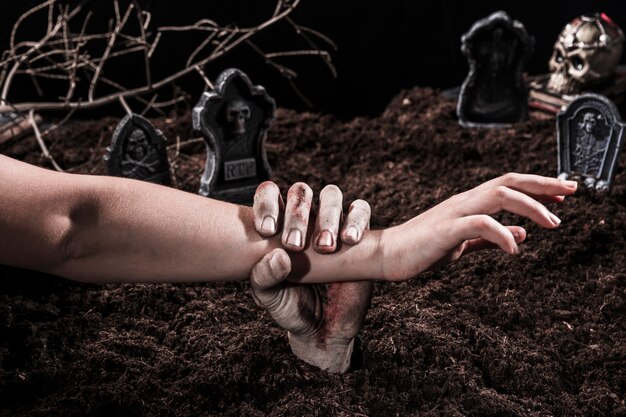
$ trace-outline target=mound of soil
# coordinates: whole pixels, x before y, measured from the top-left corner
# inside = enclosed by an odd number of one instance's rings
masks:
[[[374,299],[362,333],[366,355],[364,367],[344,376],[327,374],[299,361],[291,353],[284,334],[251,299],[247,283],[176,285],[86,285],[5,266],[0,272],[0,414],[8,416],[114,416],[118,415],[175,416],[217,415],[244,416],[626,416],[626,175],[620,167],[612,194],[608,197],[584,190],[552,210],[564,221],[559,229],[547,231],[509,214],[497,219],[526,226],[529,235],[520,256],[510,256],[494,251],[471,255],[444,269],[401,284],[377,283]],[[281,110],[268,136],[268,153],[276,181],[284,191],[294,181],[305,181],[318,191],[327,183],[336,183],[344,191],[346,207],[354,198],[365,198],[372,204],[374,228],[400,223],[454,194],[509,171],[554,175],[556,171],[555,121],[534,119],[509,129],[461,129],[456,122],[453,105],[428,88],[418,88],[400,93],[380,117],[342,122],[330,116]],[[103,154],[117,120],[107,119],[68,125],[51,135],[52,152],[62,166],[72,166],[74,172],[104,173]],[[196,192],[204,162],[204,144],[196,139],[188,116],[153,120],[169,139],[177,188]],[[33,137],[0,147],[2,153],[36,164],[46,165]]]

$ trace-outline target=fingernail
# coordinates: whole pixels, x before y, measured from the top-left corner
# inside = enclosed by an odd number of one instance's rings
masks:
[[[321,247],[332,247],[333,245],[333,235],[327,230],[323,230],[320,234],[317,241],[317,245]]]
[[[347,230],[346,232],[346,236],[354,241],[356,241],[358,238],[358,231],[356,227],[354,226],[350,226]]]
[[[557,226],[561,224],[561,220],[555,215],[553,213],[549,213],[549,216],[552,222]]]
[[[293,246],[300,247],[302,246],[302,234],[300,230],[293,228],[295,229],[291,229],[288,235],[287,239],[287,243]]]
[[[578,185],[577,181],[567,180],[562,180],[562,183],[568,187],[568,188],[572,188],[576,189]]]
[[[266,232],[272,233],[276,233],[276,223],[275,219],[271,216],[267,215],[269,216],[265,216],[263,220],[261,225],[261,229]]]
[[[513,254],[517,255],[520,254],[520,250],[518,246],[516,245],[513,249]]]
[[[270,270],[271,268],[272,273],[276,274],[282,271],[282,264],[279,258],[279,254],[278,253],[274,253],[271,258],[269,262]]]

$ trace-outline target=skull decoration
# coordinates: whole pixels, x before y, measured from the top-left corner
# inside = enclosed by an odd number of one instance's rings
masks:
[[[246,121],[250,118],[251,112],[249,105],[243,100],[239,99],[236,99],[229,102],[226,107],[226,119],[229,125],[231,133],[239,135],[246,133]]]
[[[549,64],[551,75],[547,85],[547,89],[560,94],[578,94],[593,86],[608,80],[612,77],[621,58],[624,40],[624,35],[620,28],[606,15],[603,13],[590,16],[584,15],[577,18],[565,26],[558,38]]]
[[[139,129],[135,129],[131,134],[126,145],[126,153],[128,157],[135,161],[143,161],[146,157],[148,153],[148,143],[147,138],[143,130]]]

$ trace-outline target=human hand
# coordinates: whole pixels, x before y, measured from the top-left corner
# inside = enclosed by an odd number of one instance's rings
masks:
[[[456,260],[463,255],[479,250],[498,247],[510,254],[519,254],[518,244],[526,239],[526,231],[520,226],[504,226],[489,216],[503,210],[526,217],[543,227],[552,229],[558,227],[561,221],[541,203],[562,202],[567,195],[574,194],[578,184],[574,181],[567,181],[534,175],[510,173],[482,184],[473,189],[454,196],[403,224],[383,231],[381,236],[383,277],[387,280],[396,281],[407,280],[426,270],[436,268]]]
[[[345,373],[350,367],[356,337],[362,326],[371,298],[373,283],[368,281],[336,283],[327,285],[301,284],[284,281],[292,269],[290,258],[283,249],[275,249],[260,260],[252,270],[251,279],[252,295],[258,305],[266,309],[279,326],[288,331],[289,342],[294,354],[306,362],[329,372]],[[260,185],[256,191],[253,208],[256,229],[263,237],[270,237],[281,231],[277,225],[283,225],[281,240],[284,247],[292,251],[300,251],[305,248],[313,193],[309,186],[303,183],[296,183],[288,191],[286,208],[277,185],[269,181]],[[339,228],[342,217],[342,193],[335,185],[328,185],[320,192],[320,206],[311,240],[315,250],[321,253],[333,253],[337,248],[338,234],[344,244],[358,244],[369,224],[371,210],[368,203],[362,200],[355,200],[351,205],[340,235]]]

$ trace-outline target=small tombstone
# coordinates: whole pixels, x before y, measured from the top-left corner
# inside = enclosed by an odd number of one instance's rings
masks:
[[[617,166],[618,155],[623,145],[624,130],[625,126],[615,105],[606,97],[596,94],[586,94],[578,97],[563,111],[557,115],[558,143],[559,158],[558,165],[558,178],[563,179],[582,179],[587,187],[602,191],[610,191]]]
[[[109,175],[142,180],[165,185],[171,185],[169,164],[165,146],[165,139],[161,131],[157,130],[148,120],[138,114],[130,114],[123,118],[114,132],[111,145],[107,149],[106,161]]]
[[[461,49],[468,59],[470,70],[461,88],[457,109],[460,125],[467,127],[501,127],[526,120],[528,116],[528,91],[523,78],[523,73],[526,63],[533,51],[534,38],[528,35],[522,23],[511,19],[505,12],[499,11],[475,23],[468,32],[463,35]]]
[[[275,103],[262,86],[253,86],[246,74],[237,69],[227,69],[220,74],[213,91],[205,92],[193,110],[193,127],[203,134],[207,148],[207,157],[204,174],[201,179],[199,194],[205,196],[241,204],[251,204],[257,186],[262,182],[270,179],[271,173],[264,145],[266,132],[274,117]]]

